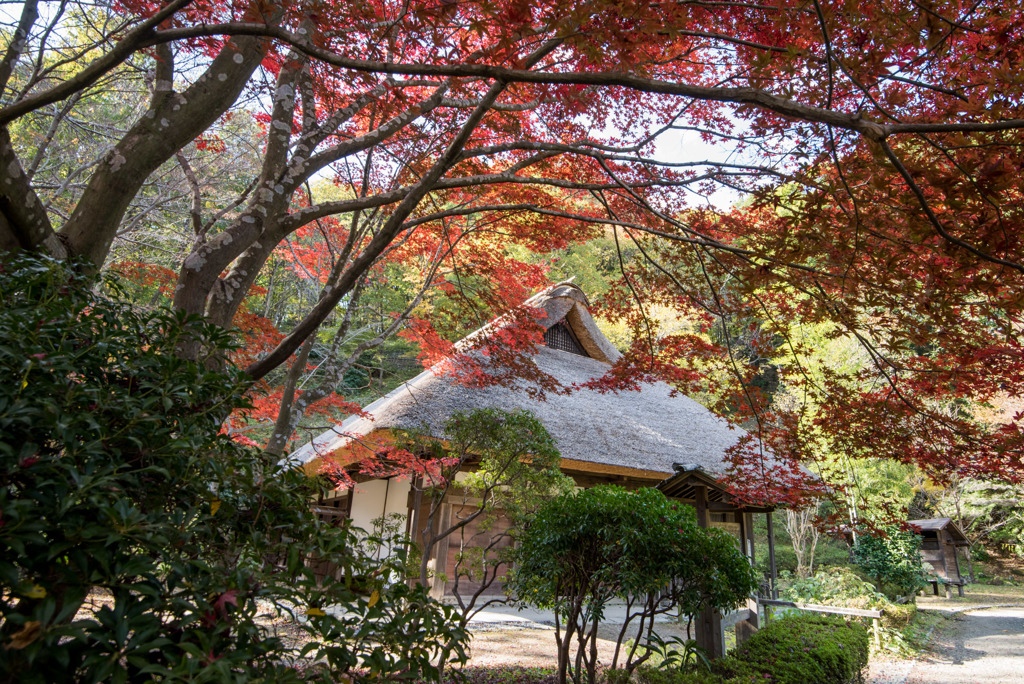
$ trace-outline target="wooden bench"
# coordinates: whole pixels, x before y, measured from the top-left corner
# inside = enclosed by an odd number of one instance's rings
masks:
[[[946,598],[952,598],[952,592],[951,587],[956,585],[959,597],[964,597],[964,589],[966,582],[962,580],[949,580],[941,578],[932,579],[926,581],[932,585],[933,596],[939,596],[939,591],[938,586],[940,583],[945,585],[945,590]]]

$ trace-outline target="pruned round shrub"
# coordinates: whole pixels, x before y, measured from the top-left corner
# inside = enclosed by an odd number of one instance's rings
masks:
[[[788,616],[773,622],[753,635],[748,641],[725,657],[714,662],[714,669],[727,681],[744,681],[743,678],[773,684],[806,684],[810,682],[845,684],[864,681],[862,673],[868,662],[869,640],[867,628],[857,622],[835,617],[816,615]]]
[[[637,669],[632,678],[621,671],[609,671],[604,678],[610,684],[765,684],[855,684],[863,681],[863,671],[868,662],[868,632],[860,623],[822,615],[788,616],[771,623],[725,657],[712,662],[712,672],[699,670],[689,672],[645,666]]]

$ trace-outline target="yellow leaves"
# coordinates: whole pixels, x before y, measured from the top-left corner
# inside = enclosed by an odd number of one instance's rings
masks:
[[[368,601],[368,607],[372,608],[379,600],[380,596],[379,591],[374,590],[371,595]]]
[[[34,584],[29,590],[24,593],[24,596],[31,599],[41,599],[46,597],[47,593],[46,589],[40,585]]]
[[[221,500],[213,500],[210,505],[210,515],[212,516],[216,514],[219,509],[221,505]]]
[[[19,650],[23,649],[39,638],[42,633],[42,623],[39,621],[28,621],[21,630],[12,635],[11,642],[5,645],[5,649]]]
[[[327,615],[322,609],[315,607],[309,607],[306,611],[306,615],[310,617],[321,617]]]

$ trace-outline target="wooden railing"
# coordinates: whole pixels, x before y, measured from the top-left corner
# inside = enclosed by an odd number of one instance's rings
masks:
[[[880,647],[880,620],[882,616],[882,610],[872,610],[820,605],[769,599],[759,599],[758,603],[766,607],[765,614],[765,623],[770,621],[770,607],[777,607],[794,608],[807,611],[814,612],[872,618],[874,637],[876,647]]]

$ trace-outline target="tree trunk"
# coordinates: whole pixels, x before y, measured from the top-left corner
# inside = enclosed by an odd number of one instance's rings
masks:
[[[275,456],[281,456],[291,436],[298,419],[294,414],[293,407],[297,385],[307,364],[309,354],[316,339],[316,335],[311,335],[303,344],[295,360],[291,365],[287,374],[280,407],[273,432],[264,451]]]
[[[243,37],[233,39],[224,46],[201,77],[182,93],[174,93],[170,82],[157,81],[150,108],[100,163],[69,219],[60,232],[71,254],[86,257],[97,268],[102,266],[128,207],[148,177],[179,150],[200,135],[232,106],[265,56],[268,43],[263,38]]]

